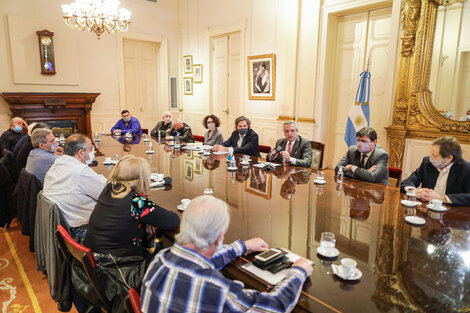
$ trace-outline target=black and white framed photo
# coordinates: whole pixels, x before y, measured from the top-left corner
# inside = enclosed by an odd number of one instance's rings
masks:
[[[184,71],[185,74],[191,74],[192,72],[192,55],[187,55],[183,57],[183,61]]]
[[[193,67],[193,73],[194,83],[202,83],[203,81],[203,65],[201,64],[194,64]]]
[[[276,76],[275,69],[275,54],[264,54],[266,55],[250,56],[248,58],[248,80],[249,100],[275,100],[275,80]]]
[[[193,78],[191,77],[185,77],[183,78],[184,90],[184,94],[187,95],[192,95],[193,93]]]

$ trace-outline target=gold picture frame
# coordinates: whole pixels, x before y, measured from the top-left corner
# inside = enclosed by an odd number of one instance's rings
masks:
[[[248,59],[248,82],[249,100],[275,100],[275,83],[276,79],[275,62],[275,54],[263,54],[265,55],[249,56]]]
[[[272,173],[267,173],[261,169],[255,169],[259,170],[257,175],[252,170],[250,177],[246,180],[245,185],[245,191],[252,194],[262,197],[266,199],[271,199],[272,179]]]
[[[201,64],[194,64],[193,67],[193,82],[196,83],[203,83],[203,65]]]
[[[203,159],[199,158],[200,157],[195,157],[194,160],[194,173],[201,174],[202,176],[203,170]]]
[[[187,74],[191,74],[193,73],[192,66],[193,66],[192,55],[187,55],[183,57],[183,65],[184,73]]]
[[[193,78],[191,77],[185,77],[183,78],[183,82],[184,94],[187,95],[193,95]]]

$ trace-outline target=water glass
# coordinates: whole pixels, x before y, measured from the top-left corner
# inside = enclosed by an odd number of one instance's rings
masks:
[[[417,197],[415,192],[414,191],[410,191],[406,193],[407,200],[412,201],[416,201]]]
[[[203,194],[206,195],[213,195],[213,193],[214,193],[212,188],[205,188]]]
[[[116,162],[116,164],[119,160],[119,154],[115,154],[114,158],[114,162]]]
[[[324,180],[324,172],[322,171],[318,171],[317,174],[317,179],[320,180]]]
[[[320,247],[325,248],[334,248],[336,240],[335,241],[335,236],[333,233],[329,232],[322,232],[321,237],[320,243]]]

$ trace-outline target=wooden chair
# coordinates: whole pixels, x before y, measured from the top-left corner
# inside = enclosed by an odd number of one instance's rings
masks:
[[[269,154],[271,150],[271,147],[269,146],[263,145],[259,145],[259,151],[260,153],[264,153]]]
[[[393,186],[393,183],[396,179],[396,182],[395,186],[398,187],[400,186],[402,173],[402,169],[399,168],[389,167],[389,177],[392,184]]]
[[[323,167],[323,160],[325,144],[319,142],[311,141],[310,140],[311,146],[313,151],[312,158],[311,168],[316,170],[324,168]]]
[[[193,137],[195,141],[204,142],[204,136],[197,135],[193,135]]]
[[[142,131],[143,134],[147,134],[148,135],[149,134],[149,130],[145,128],[143,128]]]
[[[141,308],[140,295],[135,289],[131,288],[128,291],[128,296],[125,301],[125,307],[128,313],[142,313]]]
[[[97,271],[97,264],[93,254],[90,249],[76,242],[62,225],[58,225],[57,230],[55,234],[60,250],[69,264],[75,261],[81,266],[100,301],[100,307],[108,311],[111,309],[111,302],[106,298],[105,290],[99,279]]]

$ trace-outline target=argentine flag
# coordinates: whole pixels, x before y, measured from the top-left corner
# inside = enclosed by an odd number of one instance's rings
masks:
[[[370,79],[371,75],[369,71],[366,70],[360,74],[360,80],[354,103],[353,103],[351,107],[348,115],[348,119],[344,139],[348,147],[357,143],[356,132],[363,128],[369,126],[370,115],[369,110],[370,86]]]

